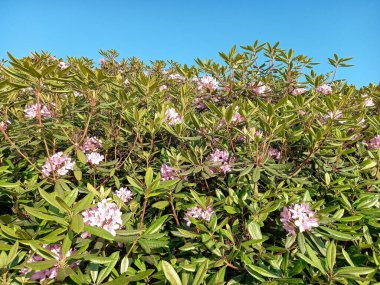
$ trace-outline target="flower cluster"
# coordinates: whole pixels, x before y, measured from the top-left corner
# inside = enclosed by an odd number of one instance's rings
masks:
[[[177,73],[175,74],[170,74],[168,77],[168,79],[173,80],[177,80],[184,81],[185,79],[186,78],[181,75]]]
[[[163,85],[159,87],[159,91],[163,91],[168,89],[167,85]]]
[[[174,125],[179,124],[183,122],[183,118],[178,114],[174,108],[169,108],[165,113],[165,121],[170,125]]]
[[[0,129],[4,130],[4,132],[7,128],[8,124],[6,122],[2,121],[0,123]]]
[[[362,94],[361,97],[366,100],[364,100],[364,105],[367,107],[371,107],[375,106],[375,102],[374,104],[373,99],[366,94]]]
[[[69,154],[63,154],[63,152],[58,152],[46,159],[45,163],[42,167],[42,171],[46,177],[50,176],[53,173],[57,174],[61,176],[66,175],[70,169],[72,171],[75,164],[76,163],[71,161],[71,158],[67,155]]]
[[[85,96],[81,93],[77,91],[73,91],[74,98],[75,97],[82,97]]]
[[[111,199],[104,199],[95,206],[90,209],[86,210],[82,212],[83,220],[84,224],[97,227],[102,228],[110,233],[115,236],[116,234],[116,230],[120,229],[122,225],[122,218],[121,220],[122,213],[115,203],[108,201]],[[81,234],[82,238],[86,238],[90,235],[86,232]]]
[[[99,154],[101,153],[95,152],[90,152],[92,153],[87,153],[86,156],[87,162],[88,162],[93,165],[99,165],[100,162],[104,160],[104,155]]]
[[[268,156],[277,160],[280,160],[282,156],[281,151],[275,148],[269,148],[268,152]]]
[[[70,249],[63,258],[62,248],[62,244],[52,244],[50,245],[43,245],[42,247],[50,251],[53,255],[57,262],[53,267],[46,269],[41,270],[37,270],[31,275],[30,279],[33,281],[42,281],[46,279],[55,279],[57,276],[59,268],[59,262],[64,259],[72,255],[75,251],[72,249]],[[31,263],[35,262],[44,261],[45,259],[38,255],[34,255],[28,259],[27,263]],[[27,268],[20,269],[20,274],[25,275],[31,271]],[[78,266],[79,262],[78,261],[70,265],[71,268]]]
[[[198,206],[193,207],[188,209],[187,210],[184,216],[184,220],[186,221],[186,225],[189,226],[191,225],[191,222],[189,218],[192,218],[202,220],[210,221],[211,216],[214,212],[213,208],[212,206],[208,206],[205,210]]]
[[[218,88],[218,83],[216,79],[211,76],[204,76],[199,80],[197,80],[198,84],[198,90],[202,92],[208,92],[206,91],[212,92]]]
[[[217,148],[214,152],[209,155],[208,160],[212,165],[213,167],[210,169],[214,172],[222,171],[225,174],[232,171],[229,155],[230,154],[226,151],[222,151],[218,149]]]
[[[294,204],[293,207],[284,207],[280,215],[281,217],[280,219],[283,224],[283,227],[288,233],[293,235],[296,234],[297,227],[300,232],[310,231],[314,227],[319,227],[319,219],[315,217],[315,212],[310,210],[310,205],[303,203],[301,204]]]
[[[86,153],[87,162],[94,165],[98,165],[100,162],[104,160],[104,156],[97,152],[100,147],[101,149],[102,145],[102,141],[99,139],[95,137],[87,137],[85,141],[81,147],[81,150]]]
[[[35,118],[38,116],[38,108],[39,104],[28,105],[24,110],[25,116],[26,119],[30,119]],[[46,106],[41,106],[40,104],[40,115],[43,117],[52,117],[52,113],[50,111]]]
[[[133,197],[133,193],[126,187],[122,187],[118,190],[116,190],[116,193],[117,197],[121,199],[124,203],[128,203]]]
[[[250,86],[251,89],[256,95],[260,96],[264,96],[271,91],[271,88],[263,83],[261,82],[257,83],[259,84],[251,83]]]
[[[69,66],[66,62],[62,61],[58,63],[58,65],[61,70],[68,68]]]
[[[161,169],[161,177],[163,181],[169,180],[173,180],[178,178],[177,172],[174,168],[169,166],[165,164],[162,164]]]
[[[370,140],[368,144],[368,149],[376,149],[380,148],[380,136],[378,135],[373,138],[371,139]]]
[[[96,137],[87,137],[84,143],[82,144],[81,149],[82,151],[86,153],[88,152],[92,152],[96,151],[100,148],[102,147],[102,141]]]
[[[308,90],[304,88],[292,88],[291,90],[291,94],[295,96],[300,95],[306,92]]]
[[[321,93],[325,95],[331,94],[332,93],[332,89],[331,86],[330,86],[327,84],[323,84],[319,86],[316,89],[316,91]]]

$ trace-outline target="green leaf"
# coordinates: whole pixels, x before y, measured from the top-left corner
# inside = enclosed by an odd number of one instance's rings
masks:
[[[326,255],[326,259],[327,267],[332,271],[335,265],[336,259],[336,247],[334,241],[331,241],[328,246],[327,248]]]
[[[343,267],[339,269],[336,271],[336,275],[365,275],[373,273],[376,269],[375,268],[365,267],[360,267],[346,266],[348,267]]]
[[[79,149],[77,151],[77,157],[80,162],[84,164],[87,164],[87,158],[83,151]]]
[[[175,270],[172,266],[171,264],[166,261],[162,261],[162,268],[164,272],[164,274],[166,278],[170,283],[172,285],[182,285],[180,278]]]
[[[109,240],[113,241],[115,237],[109,232],[101,228],[87,225],[84,225],[84,230],[93,235]]]
[[[251,236],[253,240],[258,240],[262,239],[262,235],[260,227],[258,223],[253,221],[251,221],[248,225],[248,231]]]
[[[165,222],[169,215],[165,215],[161,217],[154,222],[153,223],[145,232],[144,235],[151,234],[155,234],[153,233],[159,232],[164,222]]]
[[[127,254],[122,260],[120,266],[120,273],[122,274],[126,272],[127,272],[129,265],[129,260]]]
[[[28,207],[29,206],[24,206],[24,208],[29,214],[42,220],[54,221],[61,224],[66,225],[68,225],[68,221],[67,223],[63,218],[56,216],[50,215],[42,212],[34,208]]]
[[[74,215],[73,215],[71,223],[71,228],[74,232],[79,234],[83,232],[84,228],[84,225],[82,216],[80,214],[76,214]]]
[[[270,278],[278,278],[280,277],[276,275],[263,268],[253,265],[249,264],[245,265],[255,272],[262,276]]]
[[[204,278],[206,274],[207,273],[209,260],[207,258],[206,261],[203,262],[198,269],[197,273],[194,278],[192,285],[200,285],[204,280]]]

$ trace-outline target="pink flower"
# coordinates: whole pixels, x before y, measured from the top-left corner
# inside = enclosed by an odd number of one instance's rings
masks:
[[[270,87],[269,87],[263,83],[262,82],[258,82],[258,84],[252,83],[250,85],[251,90],[259,96],[264,96],[268,93],[272,91]]]
[[[5,131],[6,130],[8,125],[7,124],[6,122],[2,121],[0,123],[0,129]]]
[[[133,193],[126,187],[122,187],[118,190],[116,190],[116,194],[124,203],[128,203],[133,197]]]
[[[291,94],[295,96],[305,93],[307,90],[304,88],[292,88]]]
[[[83,97],[83,94],[77,91],[74,91],[73,93],[74,97]]]
[[[84,224],[97,227],[102,228],[109,232],[114,236],[116,235],[116,230],[120,229],[122,225],[122,218],[121,220],[122,213],[115,203],[108,201],[111,199],[104,199],[95,206],[90,209],[86,210],[82,212],[83,220]]]
[[[186,211],[184,219],[186,221],[186,225],[189,226],[191,225],[190,217],[196,219],[210,221],[211,216],[214,212],[212,206],[208,206],[205,210],[198,206],[196,206],[191,208],[190,208]]]
[[[281,151],[275,148],[270,148],[268,151],[268,155],[272,158],[277,159],[275,160],[280,160],[282,156]]]
[[[176,172],[175,169],[165,164],[162,164],[161,169],[161,176],[163,181],[169,180],[173,180],[177,178]]]
[[[34,281],[42,281],[48,279],[56,279],[60,265],[61,260],[71,256],[75,252],[73,249],[69,249],[64,258],[62,251],[62,244],[52,244],[50,245],[43,245],[42,247],[46,249],[52,253],[57,262],[55,265],[48,269],[41,270],[37,270],[31,275],[30,279]],[[38,255],[33,255],[28,259],[27,263],[31,263],[45,260],[44,258]],[[20,274],[25,275],[30,272],[30,268],[24,268],[19,271]],[[79,266],[79,261],[78,261],[71,264],[70,267],[73,268]]]
[[[221,171],[225,174],[232,171],[232,170],[230,162],[229,153],[226,151],[222,151],[218,149],[217,148],[214,152],[209,155],[208,160],[211,164],[214,167],[210,169],[217,172]]]
[[[323,84],[319,86],[316,89],[316,91],[321,93],[325,95],[327,95],[331,93],[332,93],[332,88],[327,84]]]
[[[184,77],[181,75],[177,73],[175,74],[170,74],[168,77],[168,79],[173,80],[185,81],[186,80],[185,77]]]
[[[101,58],[99,62],[100,62],[101,65],[104,65],[106,63],[106,59],[105,58]]]
[[[369,94],[362,94],[361,97],[365,99],[364,104],[367,107],[371,107],[375,106],[375,103],[374,103],[372,98],[367,95]]]
[[[36,118],[38,115],[38,104],[33,104],[35,105],[30,105],[25,108],[24,110],[25,114],[25,118],[28,119]],[[52,114],[46,106],[41,106],[40,104],[40,111],[41,117],[52,117]]]
[[[198,82],[198,90],[201,91],[208,92],[206,91],[212,92],[218,88],[218,83],[216,79],[211,76],[203,76]]]
[[[102,147],[102,140],[97,138],[98,137],[87,137],[85,141],[81,147],[81,150],[86,153],[89,152],[95,152],[100,148]]]
[[[171,125],[181,124],[183,122],[183,118],[178,114],[174,108],[169,108],[165,113],[165,119],[168,124]]]
[[[91,164],[95,165],[99,165],[100,162],[104,160],[104,156],[97,152],[90,152],[92,153],[88,153],[86,154],[87,162],[89,162]]]
[[[283,224],[284,229],[290,234],[295,235],[297,227],[300,232],[310,231],[314,227],[319,227],[319,219],[315,217],[315,212],[310,210],[310,205],[303,203],[301,204],[294,204],[293,207],[284,207],[280,215],[280,219]]]
[[[380,136],[378,135],[373,138],[371,139],[370,140],[368,144],[368,149],[376,149],[380,148]]]
[[[70,157],[66,154],[64,156],[63,152],[58,152],[53,155],[47,159],[46,159],[45,163],[42,167],[42,171],[45,175],[46,176],[50,176],[53,172],[57,174],[58,175],[62,176],[67,174],[69,170],[73,170],[73,166],[75,165],[75,162],[72,162]]]
[[[58,65],[61,70],[65,69],[70,66],[66,63],[67,62],[62,61],[61,62],[60,61]]]
[[[168,89],[169,88],[165,85],[163,85],[159,87],[159,91],[163,91]]]

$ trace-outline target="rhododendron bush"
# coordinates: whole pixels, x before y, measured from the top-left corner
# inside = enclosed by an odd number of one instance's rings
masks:
[[[196,66],[181,65],[174,62],[157,61],[145,64],[135,58],[119,60],[116,51],[100,51],[103,57],[99,63],[86,58],[58,59],[44,52],[17,59],[10,54],[0,67],[0,198],[0,265],[3,284],[192,284],[372,284],[380,279],[380,205],[379,200],[380,136],[379,118],[380,87],[373,84],[358,88],[339,78],[339,69],[349,66],[349,58],[330,58],[331,73],[319,75],[312,69],[315,63],[311,58],[281,49],[278,45],[255,43],[251,46],[243,46],[238,52],[234,46],[229,53],[220,53],[220,62],[196,60]]]

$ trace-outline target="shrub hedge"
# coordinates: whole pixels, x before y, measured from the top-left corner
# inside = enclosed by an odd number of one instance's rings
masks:
[[[331,57],[332,73],[318,75],[313,69],[314,59],[272,45],[255,43],[251,46],[233,47],[229,53],[220,53],[222,63],[196,59],[196,66],[181,65],[174,62],[156,61],[146,64],[135,58],[117,60],[117,51],[100,51],[103,57],[98,66],[91,59],[70,57],[65,61],[44,52],[17,59],[11,55],[0,65],[0,204],[0,265],[3,284],[174,284],[373,284],[380,279],[380,242],[379,163],[380,155],[379,118],[380,87],[373,84],[359,88],[335,77],[339,68],[348,67],[350,58]]]

